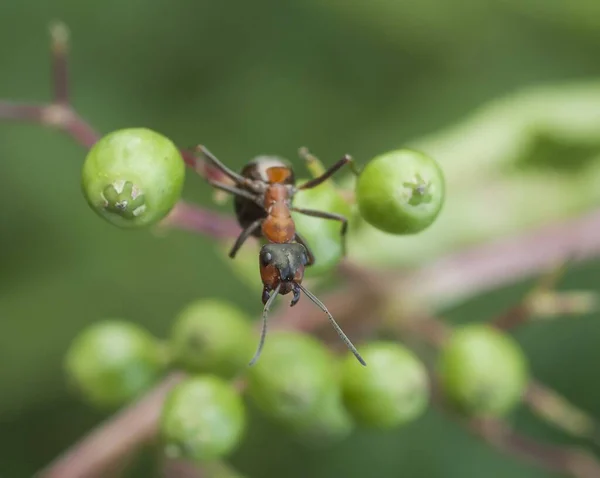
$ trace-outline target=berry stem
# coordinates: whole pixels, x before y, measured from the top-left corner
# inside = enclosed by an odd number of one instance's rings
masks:
[[[58,104],[69,105],[69,85],[68,62],[68,54],[69,32],[68,28],[61,22],[56,22],[50,26],[51,44],[52,66],[53,79],[54,103]]]
[[[386,279],[395,280],[397,289],[403,295],[424,303],[435,299],[435,306],[455,304],[477,295],[511,283],[533,277],[553,265],[568,258],[572,263],[600,256],[600,208],[588,213],[515,235],[502,238],[442,257],[404,275],[405,280],[401,280],[396,272]],[[522,323],[527,317],[516,320],[512,311],[507,315],[512,319],[509,328]],[[382,271],[372,271],[372,275],[382,277]]]
[[[202,234],[215,239],[228,239],[237,237],[240,232],[240,228],[237,222],[233,218],[215,213],[201,208],[192,204],[180,200],[171,211],[167,217],[159,224],[158,228],[174,228]]]
[[[43,113],[45,109],[46,105],[20,103],[16,102],[0,100],[0,119],[5,120],[32,122],[42,123]]]
[[[561,430],[575,437],[592,440],[595,444],[600,444],[600,426],[592,416],[572,404],[564,397],[560,395],[555,391],[540,383],[532,380],[529,385],[525,395],[524,400],[533,413],[543,420]]]
[[[103,471],[112,466],[116,462],[124,460],[156,435],[162,404],[170,390],[185,377],[181,373],[172,373],[138,402],[116,414],[107,422],[102,424],[74,447],[59,457],[46,468],[37,474],[37,478],[70,478],[94,476],[104,476]]]
[[[503,421],[496,419],[475,419],[468,422],[468,428],[475,434],[497,449],[546,470],[571,476],[575,478],[592,478],[600,476],[600,464],[592,454],[576,448],[562,447],[539,442],[518,433]]]

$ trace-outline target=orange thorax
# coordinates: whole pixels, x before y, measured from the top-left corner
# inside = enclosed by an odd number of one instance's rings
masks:
[[[288,190],[283,184],[272,184],[265,193],[264,207],[268,215],[262,224],[262,230],[263,234],[270,242],[277,243],[284,243],[291,242],[295,236],[295,226],[289,208],[289,197]]]

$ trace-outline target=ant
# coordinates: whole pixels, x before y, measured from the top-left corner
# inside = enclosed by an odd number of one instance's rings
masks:
[[[307,249],[309,265],[314,264],[315,258],[304,238],[296,230],[291,211],[310,216],[341,222],[342,251],[346,253],[346,236],[348,221],[345,216],[328,212],[293,207],[292,202],[297,191],[311,189],[323,183],[346,164],[353,165],[350,155],[345,155],[320,176],[308,181],[300,186],[296,186],[295,174],[289,163],[277,157],[263,156],[253,159],[242,169],[241,174],[234,172],[220,161],[203,146],[199,145],[194,149],[216,168],[234,182],[233,186],[210,178],[206,180],[214,187],[234,195],[234,209],[238,222],[243,229],[229,253],[229,258],[234,258],[241,247],[250,236],[258,238],[263,237],[273,243],[287,243],[295,240]],[[310,153],[303,147],[299,153],[307,159]]]
[[[332,213],[307,209],[296,208],[292,206],[293,197],[299,191],[313,188],[323,183],[346,164],[353,165],[350,155],[345,155],[321,175],[299,186],[295,185],[295,176],[290,164],[276,157],[262,156],[251,160],[239,174],[228,168],[203,146],[199,144],[194,151],[200,153],[216,168],[234,182],[233,186],[207,177],[207,181],[214,187],[234,195],[234,208],[238,222],[243,229],[228,255],[233,259],[241,247],[250,236],[266,238],[270,242],[262,247],[259,256],[261,279],[263,283],[262,301],[264,305],[262,330],[259,346],[249,365],[256,363],[262,350],[266,336],[268,311],[278,294],[285,295],[292,292],[294,296],[289,306],[294,306],[300,300],[300,290],[327,315],[337,333],[361,364],[366,364],[354,346],[339,326],[323,303],[302,285],[305,267],[314,264],[315,258],[304,238],[297,232],[291,215],[292,211],[310,216],[340,221],[343,253],[347,252],[345,242],[348,222],[345,216]],[[299,153],[308,159],[310,153],[303,147]]]

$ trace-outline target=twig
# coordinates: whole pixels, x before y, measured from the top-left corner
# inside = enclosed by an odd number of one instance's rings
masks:
[[[173,373],[138,402],[113,416],[107,421],[94,430],[74,447],[59,457],[46,468],[37,474],[36,478],[101,478],[108,467],[137,450],[156,435],[159,418],[163,401],[171,388],[181,381],[185,375],[181,373]]]
[[[164,228],[175,228],[190,231],[211,237],[217,239],[227,239],[237,237],[241,229],[237,222],[232,218],[218,214],[180,200],[171,211],[167,217],[158,225],[157,232]]]
[[[461,416],[447,405],[441,392],[439,380],[434,373],[431,379],[433,401],[440,409],[463,425],[472,433],[480,438],[499,451],[548,471],[571,476],[575,478],[598,478],[600,474],[600,463],[593,454],[579,448],[558,446],[540,442],[517,432],[502,419],[490,417],[478,417],[468,418]]]
[[[577,437],[591,440],[598,444],[600,441],[600,427],[596,420],[590,415],[569,402],[568,399],[560,395],[546,386],[531,379],[524,397],[524,401],[535,415],[558,428],[571,435]]]
[[[453,303],[513,282],[534,276],[552,265],[571,257],[573,262],[600,256],[600,209],[573,218],[541,227],[537,229],[476,246],[464,251],[451,254],[406,274],[404,280],[398,283],[398,294],[406,295],[426,303],[435,300],[436,304]]]
[[[52,101],[48,103],[34,104],[19,102],[0,100],[0,119],[38,123],[44,126],[56,128],[68,134],[79,143],[89,149],[100,137],[93,127],[79,115],[70,103],[70,80],[68,64],[69,40],[69,30],[62,22],[55,22],[50,27],[51,46],[52,94]],[[186,149],[181,149],[180,153],[184,163],[203,176],[221,180],[222,174]]]
[[[0,101],[0,119],[9,119],[15,121],[38,122],[42,122],[45,105],[35,104],[30,104],[7,101]]]
[[[53,83],[53,89],[54,93],[53,98],[55,104],[69,105],[69,84],[68,65],[67,58],[69,42],[69,32],[66,26],[60,22],[56,22],[50,26],[51,44]]]
[[[475,419],[468,422],[468,428],[474,433],[499,450],[546,470],[569,475],[575,478],[600,478],[600,464],[593,455],[577,448],[562,447],[541,443],[518,433],[503,421],[496,419]]]

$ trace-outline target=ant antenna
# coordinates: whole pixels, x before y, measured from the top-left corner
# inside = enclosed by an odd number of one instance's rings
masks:
[[[261,335],[258,348],[254,356],[250,362],[248,366],[253,366],[258,359],[262,351],[264,344],[266,336],[267,330],[267,316],[270,308],[280,290],[281,284],[280,282],[274,290],[265,304],[263,311],[263,321]]]
[[[350,340],[344,333],[324,304],[314,295],[301,284],[297,283],[298,286],[312,302],[316,304],[321,310],[327,314],[330,321],[339,336],[349,349],[354,355],[362,365],[366,366],[366,363]]]

